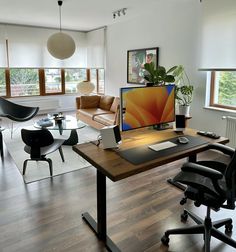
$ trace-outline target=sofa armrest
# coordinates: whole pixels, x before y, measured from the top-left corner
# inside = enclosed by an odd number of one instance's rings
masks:
[[[79,109],[80,109],[80,97],[76,97],[76,108]]]

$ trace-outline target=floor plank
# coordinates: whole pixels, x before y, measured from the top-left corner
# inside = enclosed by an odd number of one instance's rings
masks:
[[[88,168],[26,185],[23,181],[22,177],[5,147],[3,160],[0,167],[0,252],[6,252],[69,251],[73,252],[82,251],[97,252],[106,251],[102,243],[98,241],[94,234],[83,221],[81,217],[82,212],[88,211],[96,218],[96,172],[94,168]],[[185,224],[180,222],[180,214],[183,207],[178,204],[182,196],[182,192],[167,183],[166,178],[173,176],[178,172],[180,165],[186,160],[181,160],[134,176],[115,183],[109,180],[107,181],[108,221],[108,233],[123,252],[139,252],[170,251],[174,252],[191,251],[203,251],[202,235],[176,236],[171,237],[169,249],[159,242],[166,229],[182,226],[187,226],[193,224],[190,220]],[[226,252],[233,251],[231,247],[212,239],[212,252]],[[235,212],[223,210],[212,215],[221,219],[227,215],[235,219]],[[196,208],[189,202],[187,207],[192,209],[203,217],[205,213],[205,207]],[[207,153],[205,157],[214,157],[215,154]],[[235,230],[232,237],[236,238]],[[200,156],[204,159],[204,154]]]

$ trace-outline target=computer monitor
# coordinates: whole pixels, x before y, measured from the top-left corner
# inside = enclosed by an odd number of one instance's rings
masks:
[[[125,87],[120,89],[121,105],[121,130],[124,131],[129,130],[155,125],[159,125],[161,124],[175,121],[175,85],[166,85],[164,86],[138,87]]]

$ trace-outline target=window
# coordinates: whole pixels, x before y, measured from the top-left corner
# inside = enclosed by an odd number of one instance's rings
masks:
[[[85,69],[65,69],[65,93],[77,93],[77,84],[83,81],[86,81],[87,79],[87,70]]]
[[[19,96],[28,96],[39,95],[39,76],[38,69],[25,69],[21,68],[23,69],[10,69],[10,89],[11,95],[12,97]]]
[[[211,74],[211,89],[210,102],[210,106],[217,107],[232,109],[236,109],[236,69],[235,71],[229,70],[222,70],[218,71],[212,71]]]
[[[100,94],[104,94],[104,69],[90,69],[90,81],[95,84],[96,89],[95,90],[96,93]]]
[[[98,93],[103,94],[104,94],[105,90],[104,89],[104,85],[105,83],[104,78],[105,76],[104,69],[98,69],[98,78],[99,76],[98,83]]]
[[[6,96],[6,84],[5,73],[5,69],[0,69],[0,96]]]
[[[32,68],[9,68],[11,69],[0,68],[0,96],[12,97],[27,96],[40,96],[58,94],[77,94],[77,84],[82,81],[90,81],[94,83],[96,87],[94,93],[104,94],[104,69],[100,69],[72,68],[61,69],[57,68],[38,69]]]
[[[62,82],[61,73],[61,69],[45,69],[45,93],[48,94],[62,93]]]

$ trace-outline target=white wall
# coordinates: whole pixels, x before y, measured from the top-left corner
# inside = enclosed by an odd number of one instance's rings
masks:
[[[225,135],[225,122],[221,119],[223,115],[230,114],[226,112],[209,110],[204,108],[205,104],[206,80],[206,72],[202,72],[198,71],[201,65],[202,58],[201,53],[203,50],[203,30],[202,22],[208,14],[206,8],[203,1],[200,5],[199,1],[169,1],[163,0],[158,2],[155,9],[151,12],[141,17],[123,23],[121,22],[107,27],[107,52],[106,79],[105,90],[107,94],[119,95],[119,88],[127,85],[127,50],[133,49],[153,47],[159,47],[159,64],[168,68],[172,66],[181,64],[185,66],[187,72],[194,87],[194,99],[191,108],[192,119],[190,121],[190,127],[203,130],[211,130],[221,135]],[[232,0],[218,1],[217,5],[220,11],[222,6],[226,3],[234,5],[234,11],[236,1]],[[211,4],[214,4],[215,0],[208,0]],[[204,12],[204,19],[202,17],[203,10]],[[215,30],[219,29],[216,25]]]
[[[201,50],[200,53],[201,56],[199,66],[205,68],[236,68],[236,31],[235,27],[236,23],[236,0],[208,0],[202,2],[202,19],[200,39]],[[200,72],[196,89],[194,92],[194,100],[192,106],[192,113],[191,126],[200,129],[213,131],[221,135],[225,135],[225,128],[226,124],[225,120],[222,120],[222,116],[229,115],[233,115],[233,113],[228,111],[222,111],[212,110],[208,108],[204,108],[205,104],[206,82],[207,72]]]

